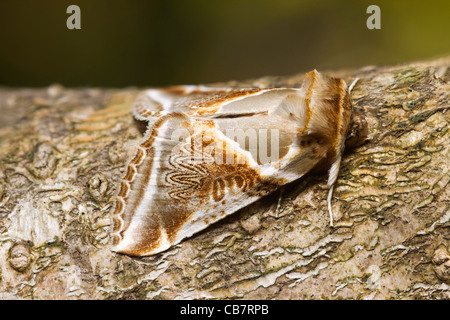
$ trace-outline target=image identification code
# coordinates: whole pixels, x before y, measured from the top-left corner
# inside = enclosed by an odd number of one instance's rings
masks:
[[[212,306],[192,306],[188,304],[180,308],[180,314],[185,315],[205,315],[210,318],[215,312],[217,313],[231,315],[266,315],[269,313],[269,309],[268,305],[250,304],[228,304],[223,307],[225,308],[219,308]]]

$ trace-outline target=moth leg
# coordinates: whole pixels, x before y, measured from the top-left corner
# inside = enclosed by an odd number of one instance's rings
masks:
[[[281,186],[279,190],[279,196],[277,205],[275,214],[277,219],[279,216],[281,204],[283,192],[284,192],[284,186]]]
[[[333,227],[333,214],[332,210],[331,201],[334,189],[334,186],[336,182],[339,172],[340,165],[341,161],[341,157],[339,156],[334,162],[331,167],[329,171],[328,183],[329,191],[327,199],[328,208],[330,219],[330,226]]]
[[[329,190],[328,195],[327,202],[328,206],[328,210],[330,219],[330,226],[333,227],[333,214],[331,205],[331,201],[334,188],[334,185],[332,185]]]

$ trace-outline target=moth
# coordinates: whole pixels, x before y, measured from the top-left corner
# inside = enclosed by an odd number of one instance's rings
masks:
[[[156,254],[165,250],[284,185],[300,178],[313,169],[328,169],[328,209],[332,226],[331,199],[345,146],[355,146],[363,141],[367,132],[367,124],[364,117],[352,108],[350,97],[350,91],[343,79],[325,76],[315,70],[307,73],[300,88],[220,88],[200,86],[175,86],[145,91],[136,98],[132,111],[135,119],[148,122],[146,131],[129,163],[116,200],[113,216],[114,227],[113,232],[114,251],[135,256],[144,256]]]

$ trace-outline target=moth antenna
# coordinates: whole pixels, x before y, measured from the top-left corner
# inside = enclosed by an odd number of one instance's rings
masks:
[[[359,78],[356,78],[351,84],[348,88],[349,93],[349,95],[356,84],[359,80]]]

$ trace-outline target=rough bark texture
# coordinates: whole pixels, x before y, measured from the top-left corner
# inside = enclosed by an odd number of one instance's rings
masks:
[[[369,141],[357,149],[345,153],[333,201],[337,221],[334,229],[328,225],[326,174],[311,174],[214,225],[166,252],[152,257],[137,258],[110,252],[111,205],[127,162],[132,154],[134,145],[142,135],[142,125],[131,118],[130,107],[137,90],[71,89],[56,85],[41,89],[0,89],[0,298],[52,299],[173,299],[216,298],[240,299],[421,299],[450,298],[450,221],[449,122],[450,57],[438,60],[391,67],[367,67],[360,70],[333,72],[350,82],[356,77],[360,78],[352,94],[353,104],[366,115],[370,126]],[[283,78],[266,78],[226,84],[236,86],[300,86],[302,75]]]

